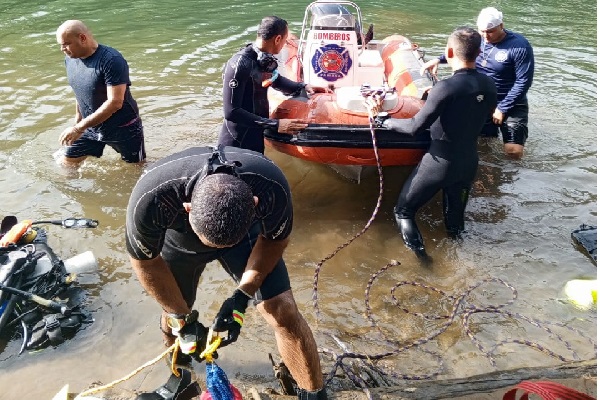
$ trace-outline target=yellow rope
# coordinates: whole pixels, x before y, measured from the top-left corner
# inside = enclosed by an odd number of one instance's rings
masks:
[[[207,345],[204,351],[200,355],[199,357],[202,358],[204,357],[207,363],[213,363],[213,357],[212,355],[217,349],[220,346],[222,339],[219,335],[214,335],[212,328],[211,328],[207,336]]]
[[[176,377],[180,377],[180,373],[177,371],[176,364],[176,360],[180,345],[179,337],[177,337],[172,347],[174,347],[172,355],[170,367],[172,372]]]
[[[176,338],[175,343],[158,356],[139,367],[127,375],[106,385],[92,388],[78,394],[75,399],[93,394],[113,387],[120,383],[129,379],[137,374],[144,369],[158,362],[171,351],[173,351],[170,367],[172,372],[175,376],[179,377],[180,375],[175,366],[175,362],[180,345],[179,338]],[[207,339],[207,346],[204,351],[200,354],[200,358],[205,358],[206,362],[210,363],[213,362],[213,354],[221,344],[222,339],[219,335],[214,335],[212,329],[210,329]]]
[[[101,386],[92,388],[78,394],[74,399],[78,399],[81,397],[90,395],[113,387],[120,383],[125,381],[129,379],[137,374],[144,369],[158,362],[164,357],[173,349],[175,355],[179,345],[178,339],[175,343],[158,356],[139,367],[124,377],[114,381],[106,385]],[[172,360],[172,369],[174,368]],[[178,373],[175,374],[179,377]],[[174,373],[176,372],[174,369]]]

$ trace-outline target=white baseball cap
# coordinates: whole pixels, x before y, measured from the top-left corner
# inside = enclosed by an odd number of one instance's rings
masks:
[[[483,31],[495,28],[496,27],[503,23],[503,14],[494,7],[488,7],[481,10],[477,20],[477,26],[480,31]]]

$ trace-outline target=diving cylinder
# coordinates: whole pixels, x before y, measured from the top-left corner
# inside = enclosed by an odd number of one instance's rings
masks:
[[[78,254],[64,261],[65,268],[68,273],[76,273],[95,272],[98,268],[98,264],[93,252],[88,250],[88,251]]]
[[[67,273],[80,273],[93,272],[97,271],[98,267],[97,261],[92,251],[86,251],[63,261]],[[35,269],[30,276],[33,278],[44,274],[50,271],[52,267],[52,262],[48,256],[44,256],[37,261]]]

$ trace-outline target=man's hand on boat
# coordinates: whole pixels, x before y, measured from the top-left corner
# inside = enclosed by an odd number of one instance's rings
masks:
[[[278,132],[283,133],[294,134],[306,128],[308,125],[307,121],[300,119],[279,119]]]
[[[420,70],[420,76],[424,76],[427,70],[428,70],[433,77],[437,79],[438,65],[439,67],[440,61],[438,58],[433,58],[435,59],[430,60],[423,65]]]

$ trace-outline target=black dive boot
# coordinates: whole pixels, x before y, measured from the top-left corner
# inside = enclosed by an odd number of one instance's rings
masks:
[[[396,214],[395,216],[398,228],[401,234],[403,240],[406,246],[413,251],[414,251],[418,258],[426,258],[428,257],[425,250],[422,237],[418,228],[415,222],[412,218],[399,218]]]
[[[325,388],[320,389],[320,390],[312,392],[302,389],[298,389],[298,399],[301,400],[326,400],[328,399],[327,394]]]

